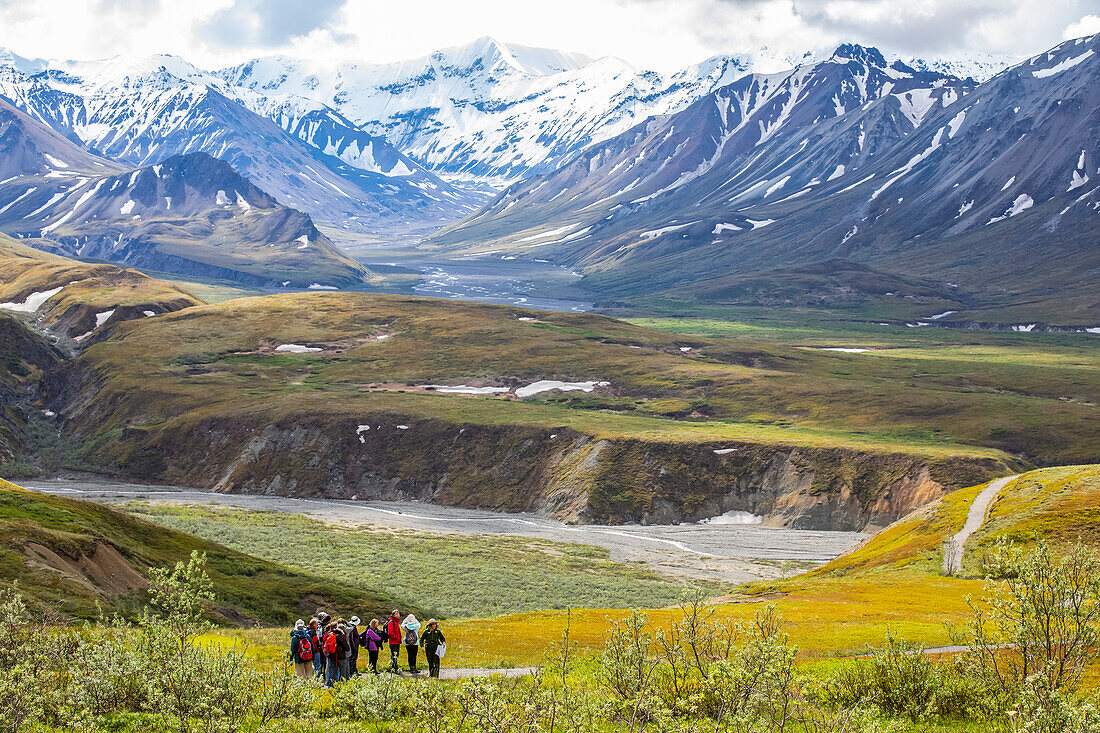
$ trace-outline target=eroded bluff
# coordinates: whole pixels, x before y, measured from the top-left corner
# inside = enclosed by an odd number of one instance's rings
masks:
[[[313,414],[280,420],[258,415],[178,418],[156,428],[126,428],[100,437],[86,447],[83,459],[98,468],[137,480],[178,484],[230,492],[368,500],[417,500],[473,508],[532,512],[574,522],[615,523],[673,523],[697,520],[737,509],[763,517],[766,525],[809,529],[860,530],[883,526],[950,491],[1008,473],[1011,467],[996,459],[964,456],[938,458],[840,448],[797,447],[751,443],[686,443],[597,437],[566,429],[460,424],[381,413],[364,416]]]

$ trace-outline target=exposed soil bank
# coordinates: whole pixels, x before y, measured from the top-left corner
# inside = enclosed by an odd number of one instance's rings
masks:
[[[875,453],[845,448],[814,448],[744,443],[681,443],[599,438],[567,429],[459,424],[436,420],[417,420],[390,412],[353,416],[312,412],[285,418],[259,415],[178,418],[153,428],[127,428],[107,433],[86,447],[83,459],[100,469],[135,480],[189,486],[210,490],[295,497],[417,501],[511,512],[529,512],[570,522],[668,524],[702,519],[735,510],[762,516],[766,525],[808,529],[860,531],[884,526],[950,490],[979,483],[1010,472],[1000,460],[971,457],[928,458],[900,453]],[[82,415],[85,428],[94,415]]]

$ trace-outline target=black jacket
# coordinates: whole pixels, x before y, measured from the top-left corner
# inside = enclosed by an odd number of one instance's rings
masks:
[[[347,638],[346,633],[335,629],[324,636],[326,640],[329,634],[335,635],[336,653],[326,653],[325,656],[331,660],[339,661],[347,658],[350,647]]]
[[[433,654],[438,646],[445,644],[445,638],[442,632],[438,628],[424,632],[420,638],[420,644],[426,650],[429,655]]]
[[[357,627],[353,625],[349,625],[346,633],[346,637],[349,647],[348,659],[357,659],[360,645],[360,637]]]

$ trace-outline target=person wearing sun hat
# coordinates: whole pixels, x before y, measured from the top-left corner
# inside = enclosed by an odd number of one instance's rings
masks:
[[[446,646],[444,634],[439,630],[437,620],[429,619],[426,625],[426,629],[420,637],[420,643],[424,650],[427,657],[430,677],[436,678],[440,677],[440,672],[442,653]]]
[[[419,675],[417,661],[419,642],[419,632],[421,625],[413,613],[409,613],[405,620],[401,622],[401,627],[404,631],[404,637],[403,639],[406,650],[409,672],[413,675]]]
[[[360,636],[358,627],[361,622],[358,616],[353,615],[348,622],[348,627],[346,631],[346,637],[349,645],[348,662],[348,672],[350,676],[358,676],[357,666],[360,644]]]

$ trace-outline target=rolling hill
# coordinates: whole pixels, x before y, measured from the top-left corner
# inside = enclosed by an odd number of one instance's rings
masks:
[[[137,617],[147,600],[148,569],[187,560],[193,551],[207,554],[207,571],[216,588],[216,599],[208,614],[216,621],[228,625],[291,625],[296,618],[314,613],[320,608],[363,609],[358,612],[385,615],[395,604],[394,599],[363,587],[308,575],[225,548],[221,545],[159,526],[95,503],[31,492],[0,479],[0,587],[11,587],[15,582],[26,603],[42,605],[73,619],[97,620],[102,613]]]
[[[110,337],[81,352],[65,386],[51,395],[50,408],[62,415],[86,465],[138,479],[236,491],[308,496],[418,499],[465,506],[534,511],[577,520],[602,522],[695,520],[733,509],[752,512],[777,525],[826,528],[881,526],[945,491],[1032,463],[1068,463],[1095,454],[1090,357],[1086,349],[1014,364],[1007,345],[1004,358],[944,350],[836,354],[818,349],[666,334],[603,317],[404,297],[345,294],[272,295],[197,307],[156,319],[119,324]]]
[[[0,302],[0,310],[29,315],[54,335],[86,344],[94,332],[113,323],[170,312],[201,303],[199,298],[180,287],[135,271],[104,263],[92,264],[81,262],[29,247],[4,235],[0,235]]]

